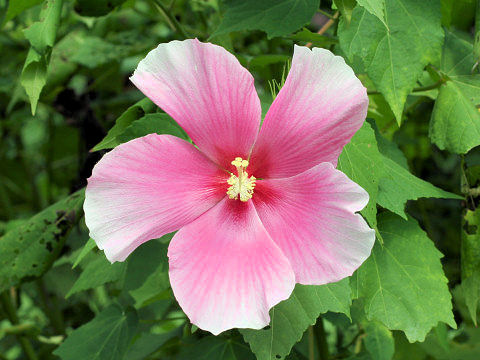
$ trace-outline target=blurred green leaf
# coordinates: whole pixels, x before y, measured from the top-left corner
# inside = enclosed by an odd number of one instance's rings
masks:
[[[135,333],[138,321],[136,313],[130,309],[124,311],[119,305],[110,305],[91,321],[84,325],[74,330],[58,348],[53,352],[63,360],[76,360],[80,359],[97,360],[120,360],[124,359],[129,345]]]
[[[306,24],[310,22],[319,5],[319,0],[265,0],[261,1],[255,0],[226,0],[225,5],[227,9],[222,22],[212,36],[214,36],[235,31],[248,30],[262,30],[266,32],[269,38],[287,35],[297,30]]]
[[[113,148],[121,143],[116,137],[119,136],[135,121],[143,117],[146,113],[153,112],[156,106],[148,98],[144,98],[135,104],[131,106],[117,119],[115,124],[109,131],[105,138],[91,150],[96,151]]]
[[[312,32],[306,28],[301,29],[303,30],[291,35],[287,37],[294,41],[311,42],[313,46],[318,47],[322,47],[326,48],[331,45],[338,43],[338,39],[337,38]]]
[[[338,160],[338,168],[343,172],[351,179],[367,191],[369,195],[369,202],[362,212],[371,226],[376,226],[376,215],[377,211],[376,206],[379,183],[379,179],[384,173],[382,157],[378,149],[374,131],[369,123],[365,122],[361,129],[357,132],[349,143],[344,148]]]
[[[63,0],[47,0],[43,6],[40,16],[40,21],[34,23],[28,28],[24,30],[24,34],[31,45],[39,54],[45,54],[49,48],[52,48],[55,42],[57,30],[59,26]]]
[[[478,303],[480,299],[480,208],[477,208],[475,211],[467,210],[463,218],[462,235],[461,260],[462,270],[462,288],[465,297],[465,301],[474,324],[477,325],[477,315]]]
[[[280,303],[270,310],[270,325],[266,328],[260,330],[242,329],[240,331],[254,353],[256,354],[257,360],[277,360],[282,359],[289,354],[293,345],[301,339],[303,334],[309,326],[315,324],[319,315],[328,311],[343,313],[350,317],[350,307],[351,303],[350,294],[350,288],[348,278],[338,282],[319,286],[308,286],[297,284],[290,298]]]
[[[373,360],[391,360],[395,350],[394,346],[395,346],[393,337],[391,331],[387,328],[381,323],[376,321],[372,321],[365,324],[365,330],[366,336],[364,340],[366,349],[370,354]]]
[[[75,11],[79,14],[83,16],[102,16],[107,14],[112,11],[118,6],[124,3],[127,0],[76,0],[74,5]]]
[[[107,64],[112,61],[120,62],[122,60],[129,54],[129,46],[114,44],[99,37],[89,36],[79,38],[78,47],[75,51],[71,59],[72,62],[79,64],[91,69]]]
[[[436,63],[440,57],[443,40],[443,30],[441,26],[440,6],[437,0],[385,0],[386,19],[387,27],[376,17],[367,12],[364,8],[358,6],[354,9],[350,25],[341,19],[339,24],[338,33],[341,47],[351,61],[355,64],[361,64],[360,72],[366,71],[378,90],[382,93],[389,104],[400,125],[404,105],[408,94],[413,90],[425,66],[429,63]]]
[[[10,0],[8,3],[8,9],[5,15],[5,17],[3,21],[3,24],[14,18],[21,13],[26,10],[36,5],[40,4],[44,0]]]
[[[24,223],[8,232],[0,238],[0,293],[12,286],[16,286],[22,281],[42,276],[51,266],[58,256],[69,232],[83,214],[82,209],[84,197],[84,192],[81,190],[49,207],[31,218]]]
[[[24,30],[24,35],[31,44],[21,76],[21,84],[25,89],[30,101],[32,115],[35,115],[36,110],[40,94],[47,80],[47,71],[51,50],[55,42],[57,30],[59,26],[63,0],[47,0],[44,4],[40,16],[40,21],[37,21],[28,28]]]
[[[440,260],[442,256],[414,219],[404,220],[394,214],[382,213],[379,217],[379,228],[384,240],[383,244],[375,243],[372,254],[358,270],[352,275],[352,287],[354,296],[365,299],[365,312],[369,320],[378,320],[392,330],[403,330],[410,341],[423,341],[428,332],[439,322],[444,322],[455,328],[456,324],[453,318],[451,296]]]

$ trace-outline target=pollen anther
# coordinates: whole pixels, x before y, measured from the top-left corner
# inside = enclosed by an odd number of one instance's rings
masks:
[[[246,173],[246,168],[249,164],[248,160],[245,160],[240,157],[237,157],[230,163],[237,168],[237,175],[233,174],[231,176],[227,181],[230,186],[227,190],[227,194],[230,199],[240,199],[240,201],[245,202],[252,198],[254,190],[256,183],[256,178],[253,176],[249,177],[247,171]]]

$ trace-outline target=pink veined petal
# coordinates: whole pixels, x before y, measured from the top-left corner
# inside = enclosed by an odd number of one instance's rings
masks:
[[[296,175],[322,162],[330,162],[336,166],[338,157],[344,146],[361,126],[366,117],[368,105],[366,90],[342,57],[336,56],[327,50],[319,48],[311,50],[306,47],[295,46],[291,69],[284,85],[267,113],[252,154],[250,173],[263,178],[280,178]]]
[[[227,169],[231,168],[230,162],[237,156],[247,158],[258,133],[261,116],[260,102],[254,86],[254,79],[248,71],[242,67],[236,58],[222,47],[208,43],[201,43],[196,38],[183,41],[174,41],[160,45],[149,53],[140,63],[130,79],[142,92],[178,122],[189,135],[200,150],[217,163]]]
[[[92,237],[99,248],[104,250],[107,258],[112,262],[122,261],[137,247],[146,241],[174,231],[194,220],[225,197],[227,175],[189,143],[174,136],[151,134],[120,145],[104,156],[94,168],[92,176],[88,180],[84,206],[86,223]]]
[[[226,198],[192,223],[182,228],[173,238],[168,251],[170,267],[169,275],[173,291],[178,302],[193,324],[216,335],[230,328],[247,328],[260,329],[269,323],[269,309],[281,301],[289,297],[294,287],[294,274],[288,261],[267,233],[260,220],[251,201],[244,203]]]
[[[252,200],[262,222],[270,235],[287,257],[294,270],[297,282],[303,284],[318,285],[338,281],[352,274],[370,254],[375,238],[375,233],[360,215],[355,213],[363,208],[368,202],[368,193],[341,172],[335,169],[331,163],[323,163],[293,177],[280,179],[258,180]]]

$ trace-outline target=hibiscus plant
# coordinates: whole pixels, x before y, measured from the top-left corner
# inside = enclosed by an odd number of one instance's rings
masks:
[[[480,359],[480,330],[477,326],[480,289],[480,125],[480,0],[32,0],[0,0],[2,55],[0,149],[0,359],[183,360]]]

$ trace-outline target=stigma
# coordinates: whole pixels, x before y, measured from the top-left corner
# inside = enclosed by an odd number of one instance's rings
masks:
[[[249,164],[248,160],[245,160],[240,157],[236,157],[231,163],[232,165],[236,167],[237,175],[233,174],[231,176],[226,182],[230,185],[227,191],[227,195],[228,195],[230,199],[235,200],[240,199],[240,201],[245,202],[252,198],[254,190],[256,183],[256,178],[253,176],[249,177],[246,169]]]

